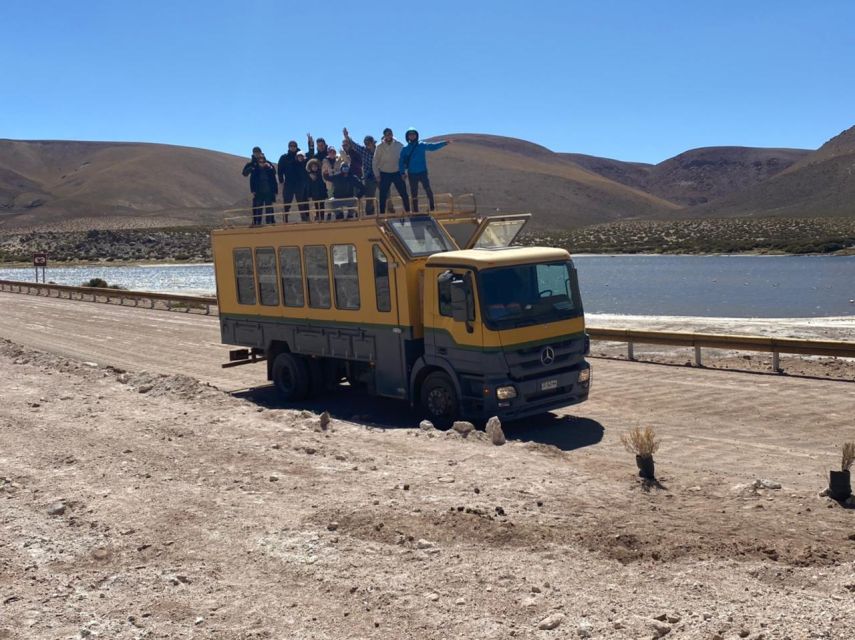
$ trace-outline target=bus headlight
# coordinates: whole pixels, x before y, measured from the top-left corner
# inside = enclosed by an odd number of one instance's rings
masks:
[[[591,377],[591,368],[589,367],[581,370],[578,377],[578,383],[583,384],[589,384]]]
[[[506,386],[502,387],[498,387],[496,390],[496,396],[498,400],[507,400],[512,399],[517,397],[517,392],[514,386]]]

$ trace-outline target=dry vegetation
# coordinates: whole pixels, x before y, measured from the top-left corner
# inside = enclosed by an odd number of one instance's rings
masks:
[[[641,457],[652,457],[659,449],[661,442],[656,436],[654,428],[648,426],[643,427],[635,427],[620,435],[620,441],[627,451]]]
[[[738,253],[742,252],[803,254],[840,252],[855,249],[855,218],[833,217],[795,218],[763,218],[695,219],[676,221],[625,221],[549,233],[528,233],[520,239],[523,244],[534,245],[563,246],[573,253]]]
[[[841,471],[848,471],[855,462],[855,442],[847,442],[843,444],[841,458]]]

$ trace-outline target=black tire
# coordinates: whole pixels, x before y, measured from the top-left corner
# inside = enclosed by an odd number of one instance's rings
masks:
[[[427,419],[431,421],[437,428],[448,428],[459,415],[459,400],[454,386],[447,373],[436,371],[431,373],[426,377],[421,386],[420,398],[422,411]]]
[[[308,368],[303,358],[290,353],[279,353],[273,362],[272,373],[273,382],[285,401],[290,402],[300,401],[307,397],[310,386],[310,380]]]

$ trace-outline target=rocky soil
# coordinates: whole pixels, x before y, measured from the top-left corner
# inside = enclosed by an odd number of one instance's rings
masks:
[[[530,233],[522,239],[523,244],[564,247],[572,253],[649,253],[682,254],[711,253],[766,253],[770,254],[841,253],[855,253],[855,219],[845,217],[767,218],[694,219],[674,221],[652,221],[630,220],[549,233]]]
[[[224,393],[190,377],[121,370],[44,353],[1,341],[0,374],[5,382],[0,412],[0,638],[436,638],[790,638],[850,639],[855,617],[855,509],[819,496],[814,481],[793,474],[801,449],[784,458],[770,444],[759,458],[767,473],[746,482],[733,463],[737,452],[710,441],[717,455],[669,458],[682,445],[672,441],[657,456],[658,482],[642,483],[614,433],[595,444],[561,449],[527,438],[525,425],[506,429],[507,443],[497,447],[485,433],[440,432],[417,426],[394,428],[332,418],[324,428],[317,413],[271,407]],[[699,418],[697,432],[708,433],[710,425]]]
[[[185,227],[172,229],[97,230],[64,232],[32,232],[0,236],[0,262],[32,263],[32,253],[46,252],[51,263],[61,262],[124,261],[177,261],[186,260],[196,262],[212,260],[210,230],[206,228]]]

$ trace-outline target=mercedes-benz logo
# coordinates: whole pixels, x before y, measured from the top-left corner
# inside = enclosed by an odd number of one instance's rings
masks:
[[[543,365],[549,365],[553,363],[555,359],[555,353],[552,348],[547,346],[541,353],[541,357],[540,358]]]

